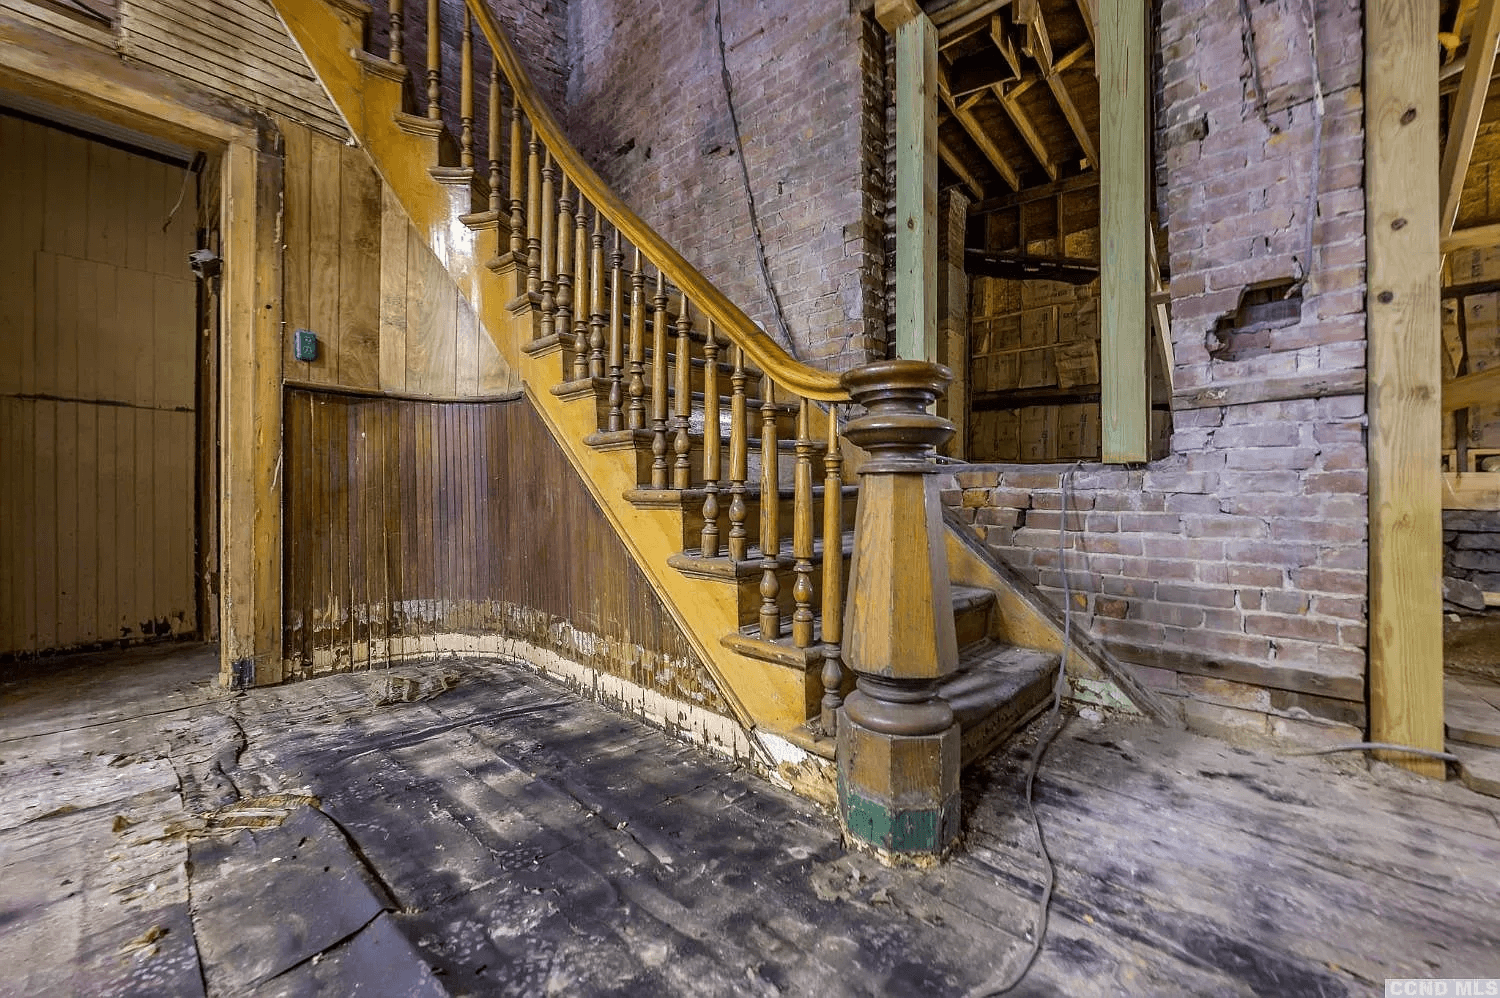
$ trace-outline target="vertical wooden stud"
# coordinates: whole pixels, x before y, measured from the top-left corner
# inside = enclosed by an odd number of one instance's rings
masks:
[[[1101,417],[1102,455],[1104,462],[1141,462],[1148,458],[1147,299],[1147,179],[1147,117],[1150,62],[1147,40],[1147,0],[1123,0],[1101,6],[1100,15],[1099,79],[1101,112],[1101,257],[1112,263],[1101,271]]]
[[[937,99],[938,92],[937,31],[930,19],[919,11],[895,29],[896,69],[896,305],[895,328],[898,357],[933,360],[937,358]]]
[[[1370,739],[1438,751],[1444,744],[1441,483],[1439,471],[1441,374],[1440,370],[1438,96],[1431,48],[1438,29],[1437,6],[1393,0],[1370,0],[1366,5],[1366,209],[1369,293],[1367,298],[1370,590]],[[1442,779],[1443,762],[1393,753],[1387,758],[1420,773]]]

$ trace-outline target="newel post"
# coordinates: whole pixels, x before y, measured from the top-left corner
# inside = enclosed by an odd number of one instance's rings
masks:
[[[847,837],[890,858],[917,860],[938,858],[957,841],[960,825],[960,733],[950,706],[936,694],[938,682],[957,667],[957,648],[934,455],[955,431],[950,421],[929,412],[952,377],[944,366],[914,360],[890,360],[845,373],[842,383],[866,413],[846,424],[845,436],[871,454],[862,470],[845,623],[845,662],[857,675],[857,689],[846,700],[836,739],[840,819]]]

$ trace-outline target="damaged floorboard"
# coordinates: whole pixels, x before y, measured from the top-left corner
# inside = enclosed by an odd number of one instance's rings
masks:
[[[352,993],[437,995],[967,995],[1024,954],[1043,872],[1020,798],[1027,743],[965,773],[966,848],[950,863],[929,871],[892,871],[842,849],[832,818],[813,805],[507,663],[446,661],[227,695],[212,687],[213,651],[182,646],[54,663],[54,671],[0,682],[0,995],[137,994],[285,996]],[[1354,759],[1281,758],[1120,719],[1091,724],[1075,717],[1049,750],[1037,781],[1038,808],[1059,872],[1046,948],[1018,994],[1366,995],[1385,977],[1500,977],[1500,821],[1495,800]]]

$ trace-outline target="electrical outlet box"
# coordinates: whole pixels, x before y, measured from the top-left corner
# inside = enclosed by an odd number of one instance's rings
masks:
[[[299,361],[313,361],[317,359],[318,347],[318,339],[315,332],[305,329],[299,329],[295,331],[294,353],[295,359]]]

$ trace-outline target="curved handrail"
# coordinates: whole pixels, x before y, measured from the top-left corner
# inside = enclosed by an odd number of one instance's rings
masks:
[[[827,402],[848,402],[849,396],[838,375],[814,368],[793,358],[728,299],[618,197],[573,146],[531,82],[507,36],[483,0],[465,0],[535,130],[566,173],[588,200],[647,258],[667,272],[670,278],[754,363],[776,383],[807,398]]]

